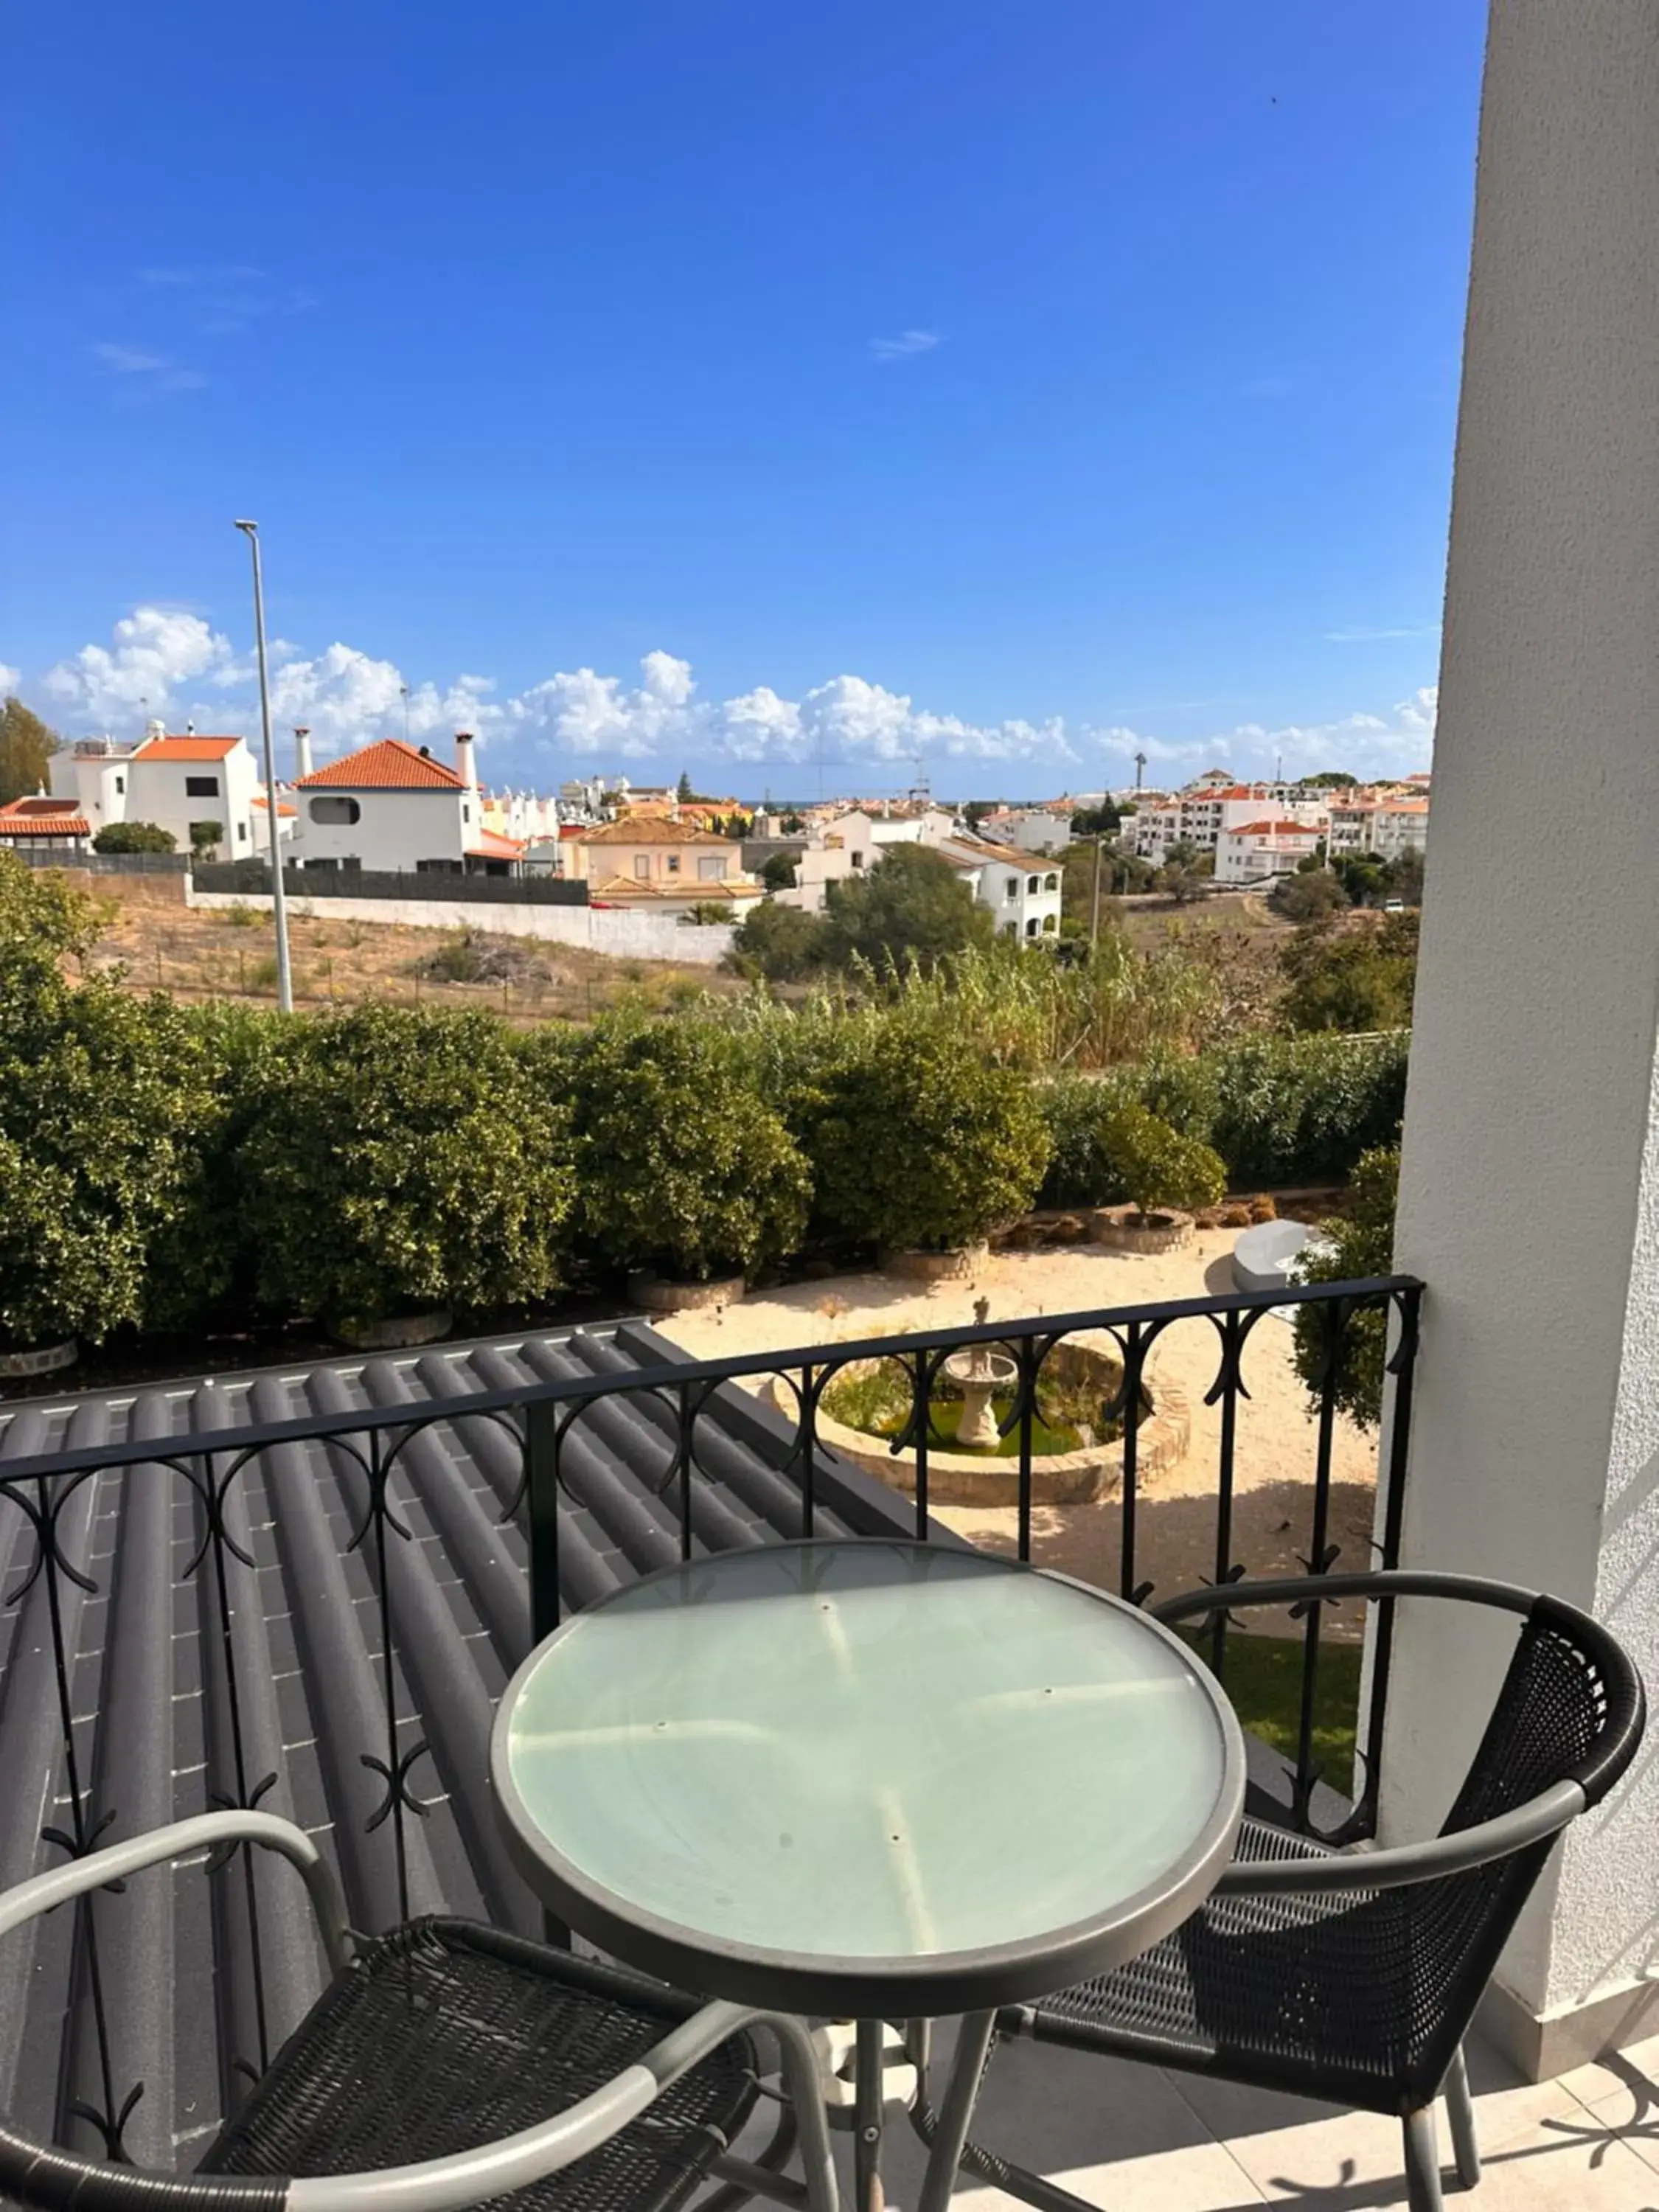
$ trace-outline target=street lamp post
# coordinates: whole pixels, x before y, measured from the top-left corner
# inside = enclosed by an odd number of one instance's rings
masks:
[[[234,526],[246,536],[251,547],[258,663],[262,718],[263,768],[266,794],[277,973],[277,996],[279,1009],[285,1013],[294,1010],[280,839],[280,817],[275,768],[264,612],[261,558],[257,521],[239,519]]]

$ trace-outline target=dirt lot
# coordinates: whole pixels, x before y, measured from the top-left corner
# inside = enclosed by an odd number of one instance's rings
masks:
[[[671,1008],[708,991],[733,994],[744,988],[737,979],[705,967],[612,957],[575,947],[482,932],[459,915],[449,933],[374,924],[330,915],[322,901],[313,911],[289,909],[289,933],[296,1006],[347,1005],[370,996],[453,1006],[487,1006],[526,1025],[548,1020],[585,1020],[625,999],[654,1008]],[[110,926],[94,958],[99,967],[124,966],[133,989],[163,988],[182,999],[228,998],[274,1005],[276,992],[273,942],[268,916],[254,909],[210,909],[118,897],[109,899]],[[432,969],[479,969],[478,980],[454,981]],[[471,954],[457,957],[464,929],[472,936]],[[98,878],[95,889],[102,898],[109,878]]]

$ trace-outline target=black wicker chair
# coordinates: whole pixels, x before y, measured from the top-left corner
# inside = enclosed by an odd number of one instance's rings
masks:
[[[1205,1906],[1172,1936],[1120,1971],[999,2015],[998,2032],[1352,2105],[1401,2118],[1411,2212],[1437,2212],[1443,2202],[1432,2106],[1444,2090],[1458,2178],[1473,2187],[1480,2170],[1462,2044],[1502,1949],[1561,1829],[1607,1792],[1631,1764],[1645,1725],[1642,1680],[1616,1641],[1588,1616],[1549,1597],[1454,1575],[1381,1571],[1228,1586],[1221,1601],[1229,1609],[1346,1597],[1457,1599],[1519,1613],[1524,1621],[1495,1707],[1466,1779],[1437,1840],[1392,1849],[1336,1850],[1250,1818],[1243,1824],[1237,1858]],[[962,2165],[1047,2212],[1079,2212],[1082,2199],[970,2143]],[[1165,1623],[1214,1614],[1218,1594],[1206,1589],[1153,1608]],[[912,2118],[931,2143],[938,2122],[923,2098]]]
[[[256,1842],[288,1857],[306,1880],[334,1978],[191,2174],[146,2173],[35,2143],[0,2121],[0,2196],[52,2212],[447,2212],[494,2201],[517,2212],[675,2212],[708,2179],[724,2179],[726,2208],[772,2185],[817,2212],[835,2212],[833,2167],[812,2047],[801,2024],[724,2002],[703,2005],[666,1987],[471,1922],[433,1917],[369,1940],[350,1935],[332,1874],[303,1831],[271,1815],[238,1811],[204,1814],[101,1850],[0,1894],[0,1935],[63,1902],[149,1866],[233,1842]],[[737,2160],[730,2148],[759,2094],[760,2059],[747,2028],[764,2021],[778,2038],[793,2112],[756,2166]],[[799,2121],[807,2187],[777,2178]]]

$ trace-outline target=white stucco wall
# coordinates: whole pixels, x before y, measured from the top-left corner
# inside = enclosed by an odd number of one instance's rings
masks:
[[[413,871],[418,861],[428,860],[461,860],[465,845],[480,827],[480,803],[476,794],[449,789],[401,791],[321,787],[297,789],[291,796],[298,810],[294,849],[295,860],[303,866],[315,860],[357,859],[364,869],[374,871]],[[356,824],[319,823],[313,818],[313,801],[355,799],[362,813]],[[463,807],[471,811],[471,822],[463,822]]]
[[[220,758],[195,761],[129,759],[125,763],[125,817],[112,817],[152,823],[173,834],[177,850],[186,853],[191,849],[190,825],[194,821],[216,820],[223,825],[224,835],[218,849],[222,860],[248,859],[256,854],[252,802],[259,785],[256,764],[244,742]],[[187,779],[210,779],[218,784],[217,796],[188,794]]]
[[[1435,861],[1424,917],[1395,1259],[1428,1282],[1405,1529],[1407,1564],[1473,1570],[1550,1589],[1606,1619],[1659,1685],[1659,904],[1652,872],[1659,817],[1659,323],[1652,265],[1659,215],[1659,14],[1649,0],[1498,0],[1488,57],[1433,789]],[[1659,1761],[1647,1759],[1610,1808],[1574,1827],[1499,1973],[1534,2019],[1559,2014],[1649,1969],[1659,1918]],[[1489,1698],[1496,1644],[1445,1608],[1404,1608],[1386,1743],[1383,1833],[1424,1833],[1442,1814]],[[1586,803],[1561,813],[1562,761]],[[1539,825],[1548,823],[1551,864],[1540,866]]]
[[[403,900],[319,896],[309,908],[319,919],[334,916],[384,926],[399,925],[450,932],[468,926],[504,936],[580,945],[612,957],[670,960],[686,964],[717,966],[732,945],[735,932],[731,925],[690,926],[663,914],[570,906],[459,900]],[[269,896],[200,892],[187,885],[185,903],[198,908],[226,908],[239,905],[269,912]],[[289,892],[289,911],[307,905],[302,891]]]

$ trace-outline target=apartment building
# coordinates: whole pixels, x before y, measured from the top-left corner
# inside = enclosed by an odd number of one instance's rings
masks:
[[[1329,813],[1328,850],[1333,858],[1363,856],[1389,861],[1409,851],[1424,852],[1426,848],[1429,809],[1426,780],[1412,779],[1403,787],[1357,788],[1334,794]]]

